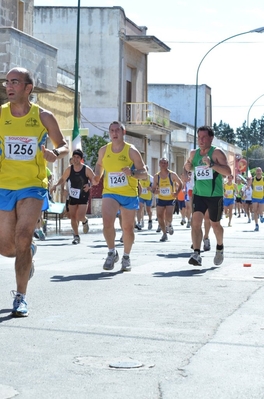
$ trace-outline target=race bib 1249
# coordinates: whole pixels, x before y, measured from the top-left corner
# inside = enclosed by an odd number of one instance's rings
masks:
[[[119,187],[123,187],[128,185],[127,176],[122,172],[110,172],[108,175],[108,183],[109,187],[114,188]]]

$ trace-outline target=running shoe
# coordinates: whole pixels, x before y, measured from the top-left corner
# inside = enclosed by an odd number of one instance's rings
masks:
[[[174,230],[172,225],[171,224],[168,228],[168,231],[169,235],[173,235],[174,234]]]
[[[256,224],[254,231],[259,231],[259,226],[260,225]]]
[[[182,219],[180,223],[182,225],[184,225],[185,223]]]
[[[34,238],[39,239],[40,239],[38,232],[38,231],[39,230],[35,229],[33,234],[34,236]]]
[[[114,268],[114,264],[119,261],[119,256],[117,251],[110,251],[109,250],[108,255],[103,266],[103,269],[106,270],[112,270]]]
[[[87,234],[89,230],[88,220],[89,219],[85,218],[86,220],[87,221],[83,222],[83,233],[86,234]]]
[[[188,262],[190,264],[196,266],[201,266],[202,264],[202,259],[200,255],[196,252],[194,252],[191,256]]]
[[[42,229],[39,229],[37,232],[40,240],[43,241],[44,241],[46,237]]]
[[[186,227],[186,228],[190,228],[191,226],[191,222],[188,220]]]
[[[27,303],[25,297],[26,296],[15,291],[11,291],[12,296],[13,294],[14,299],[13,304],[12,315],[15,317],[27,317],[29,313],[28,312],[27,307]]]
[[[210,239],[208,238],[206,238],[202,241],[204,242],[204,246],[203,247],[204,251],[209,251],[211,248],[210,243]]]
[[[168,238],[167,233],[164,233],[161,238],[160,241],[160,242],[164,242],[168,240]]]
[[[157,233],[161,232],[161,228],[159,224],[158,227],[156,231]]]
[[[143,218],[140,224],[143,229],[144,227],[144,220]]]
[[[139,232],[140,230],[141,232],[142,228],[140,224],[141,223],[137,223],[136,225],[135,223],[135,227]]]
[[[76,245],[80,243],[80,239],[79,235],[74,235],[74,240],[73,238],[72,244]]]
[[[224,259],[223,250],[216,250],[216,253],[214,259],[214,264],[218,266],[219,265],[221,265]]]
[[[251,223],[251,219],[249,217],[248,222],[249,223]]]
[[[228,224],[228,227],[232,227],[230,221]]]
[[[121,271],[131,271],[131,266],[130,257],[126,255],[127,256],[123,256],[122,258],[121,265],[122,263]]]
[[[151,230],[153,226],[152,224],[152,220],[149,220],[148,223],[148,230]]]
[[[260,216],[260,222],[263,223],[264,221],[264,220],[263,216]]]

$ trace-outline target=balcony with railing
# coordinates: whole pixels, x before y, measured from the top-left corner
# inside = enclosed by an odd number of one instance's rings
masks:
[[[150,102],[139,102],[135,103],[125,103],[126,111],[126,120],[125,122],[127,131],[142,134],[157,135],[168,134],[171,132],[170,125],[170,111],[154,103]]]

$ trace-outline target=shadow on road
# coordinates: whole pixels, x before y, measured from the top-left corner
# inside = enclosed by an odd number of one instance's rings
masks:
[[[190,253],[179,253],[175,254],[177,253],[171,254],[158,254],[156,255],[160,257],[171,258],[188,258],[194,253],[192,252]]]
[[[120,269],[119,271],[113,272],[103,272],[95,274],[72,275],[69,276],[57,275],[51,277],[51,282],[59,282],[78,281],[92,281],[110,279],[119,274],[123,273]]]
[[[200,269],[193,269],[177,271],[167,272],[159,272],[153,273],[153,277],[189,277],[202,275],[209,271],[212,271],[219,268],[217,267],[210,267],[212,268]]]
[[[1,309],[0,312],[0,323],[5,321],[13,319],[13,317],[11,313],[11,309]],[[1,315],[4,314],[5,314],[8,313],[7,315],[3,316]]]

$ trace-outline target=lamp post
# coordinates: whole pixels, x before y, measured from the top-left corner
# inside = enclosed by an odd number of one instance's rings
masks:
[[[249,170],[248,153],[248,146],[249,142],[248,144],[249,134],[249,115],[251,110],[254,105],[260,98],[264,96],[264,94],[261,95],[256,99],[255,100],[251,105],[249,108],[247,115],[247,133],[246,148],[246,152],[247,166],[247,170]]]
[[[76,50],[75,71],[75,87],[74,108],[74,123],[72,135],[72,140],[73,150],[81,147],[80,136],[78,120],[78,96],[79,88],[78,90],[79,69],[79,40],[80,32],[79,34],[80,28],[80,0],[78,0],[77,18],[77,22],[76,43]]]
[[[264,32],[264,27],[260,27],[260,28],[255,29],[237,34],[229,37],[219,42],[210,49],[207,52],[203,57],[200,62],[197,69],[196,76],[195,96],[195,108],[194,127],[194,148],[196,148],[196,137],[197,123],[197,119],[198,99],[198,83],[199,71],[202,63],[208,54],[215,48],[221,44],[233,38],[250,33],[260,33]]]

